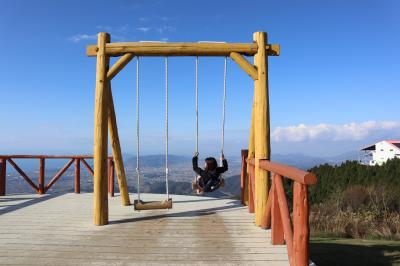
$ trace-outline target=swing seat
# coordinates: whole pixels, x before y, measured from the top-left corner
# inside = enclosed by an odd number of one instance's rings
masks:
[[[146,202],[142,201],[134,200],[134,210],[146,210],[165,209],[172,209],[172,199],[167,199],[169,200],[159,201],[152,201]]]

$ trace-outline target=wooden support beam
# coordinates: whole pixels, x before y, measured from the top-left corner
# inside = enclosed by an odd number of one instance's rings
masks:
[[[269,44],[271,45],[267,45],[267,50],[268,56],[279,56],[280,54],[280,45],[278,44]]]
[[[263,216],[262,225],[261,223],[261,228],[266,229],[270,229],[271,227],[271,215],[272,197],[272,185],[269,190],[267,204],[264,215]]]
[[[10,164],[24,179],[38,194],[39,189],[36,185],[18,165],[10,158],[7,159],[7,160]]]
[[[109,56],[119,56],[128,53],[132,53],[136,56],[230,56],[230,53],[235,52],[245,55],[251,56],[257,53],[258,49],[257,43],[215,43],[211,42],[193,43],[171,43],[149,42],[123,42],[119,43],[112,43],[106,44],[105,53]],[[100,50],[98,45],[89,45],[86,50],[87,56],[95,56]],[[264,45],[262,49],[273,56],[277,55],[277,49],[278,45]]]
[[[45,194],[46,191],[45,186],[45,158],[41,158],[39,159],[40,163],[39,171],[38,184],[38,194]]]
[[[132,53],[126,53],[128,54],[124,54],[117,62],[116,61],[107,73],[107,77],[108,81],[111,81],[126,65],[134,58],[134,54]]]
[[[248,173],[249,179],[249,188],[248,186],[249,194],[249,200],[248,207],[249,213],[254,213],[255,211],[255,205],[254,207],[255,201],[255,172],[254,165],[249,165],[250,169],[250,172]]]
[[[70,159],[56,174],[49,182],[45,187],[45,192],[47,192],[57,181],[68,169],[72,164],[74,161],[74,159]]]
[[[81,160],[85,167],[89,173],[90,175],[94,176],[94,172],[92,168],[87,162],[86,160],[82,158]]]
[[[272,181],[271,193],[272,193],[271,220],[271,243],[274,245],[283,245],[284,243],[284,234],[282,220],[281,214],[279,208],[278,198],[275,184]]]
[[[109,177],[108,186],[108,190],[110,197],[114,197],[114,186],[115,178],[114,180],[115,174],[114,162],[111,157],[110,159],[109,157],[108,162],[108,179]]]
[[[313,185],[317,183],[317,178],[315,174],[298,169],[294,167],[278,163],[272,162],[268,160],[260,160],[259,164],[261,168],[267,169],[275,173],[279,173],[282,176],[284,176],[294,181],[302,183],[302,184]]]
[[[284,237],[286,243],[288,254],[289,259],[291,265],[298,265],[294,263],[293,250],[293,233],[290,216],[286,197],[283,185],[282,177],[280,175],[276,174],[275,174],[273,178],[273,180],[277,196],[278,206],[279,204],[280,215],[283,227]]]
[[[93,221],[95,225],[104,225],[108,224],[108,186],[107,163],[107,154],[108,138],[107,134],[108,108],[109,98],[107,86],[107,72],[109,65],[109,58],[106,54],[106,43],[109,43],[110,39],[109,34],[103,32],[98,34],[98,45],[96,72],[96,93],[95,102],[94,135],[94,180],[93,184],[94,204],[94,208]]]
[[[75,159],[75,163],[74,180],[74,187],[75,193],[79,194],[80,192],[80,159],[78,158]]]
[[[0,196],[5,196],[6,194],[6,170],[7,160],[4,158],[0,158]]]
[[[108,99],[108,126],[110,137],[110,141],[111,143],[113,156],[115,164],[115,168],[117,175],[117,179],[121,198],[123,206],[128,206],[131,204],[130,201],[128,188],[121,149],[116,118],[112,93],[111,87],[111,83],[108,79],[107,83]]]
[[[241,187],[241,194],[240,196],[241,202],[243,205],[247,205],[246,203],[248,200],[248,195],[246,195],[247,190],[246,192],[247,182],[247,162],[246,160],[248,156],[248,150],[241,150],[241,183],[240,181]]]
[[[254,92],[255,108],[255,119],[254,123],[255,129],[255,161],[256,159],[255,168],[255,224],[261,227],[264,214],[265,214],[268,196],[269,173],[259,167],[259,159],[270,159],[270,134],[269,111],[268,72],[267,54],[264,48],[258,49],[257,53],[254,57],[254,64],[257,68],[258,72],[258,79],[254,82],[255,88]],[[258,47],[265,47],[267,40],[265,32],[256,32],[253,36],[254,41],[258,44]]]
[[[293,219],[294,229],[293,244],[295,264],[300,266],[304,266],[308,265],[309,261],[309,212],[308,193],[308,189],[307,185],[302,184],[298,182],[294,182],[293,187]]]
[[[256,68],[250,63],[249,63],[247,59],[245,58],[240,54],[236,52],[232,52],[231,54],[230,52],[230,56],[234,62],[235,62],[250,76],[253,80],[257,80],[258,78],[258,72]]]

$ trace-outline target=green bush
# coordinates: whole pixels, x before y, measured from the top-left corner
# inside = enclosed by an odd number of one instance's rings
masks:
[[[375,238],[400,239],[400,159],[394,159],[381,166],[365,166],[353,161],[346,162],[338,166],[324,165],[312,168],[310,171],[316,174],[318,178],[318,185],[310,187],[310,201],[311,205],[310,222],[311,231],[313,235],[336,236],[350,238]]]

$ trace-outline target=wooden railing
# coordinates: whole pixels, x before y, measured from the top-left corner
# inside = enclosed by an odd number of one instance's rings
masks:
[[[63,175],[70,167],[73,163],[75,167],[74,174],[74,189],[75,193],[80,193],[81,163],[83,164],[92,177],[94,173],[92,167],[88,164],[87,159],[93,159],[93,156],[89,155],[0,155],[0,196],[6,195],[7,162],[14,168],[27,183],[31,186],[33,190],[39,194],[45,194]],[[39,174],[37,183],[34,182],[21,168],[13,159],[39,159]],[[67,163],[53,176],[47,184],[45,184],[45,163],[46,159],[69,159]],[[114,196],[114,187],[115,173],[113,157],[108,157],[108,191],[110,196]]]
[[[267,160],[260,160],[259,164],[259,168],[271,172],[272,179],[265,210],[263,228],[271,228],[271,241],[273,245],[280,245],[286,243],[290,264],[293,266],[304,266],[309,265],[309,254],[308,250],[309,244],[309,213],[308,190],[308,185],[313,185],[317,183],[317,179],[315,175],[290,166],[272,162]],[[255,159],[247,159],[247,150],[242,150],[242,167],[241,176],[242,202],[245,202],[245,188],[248,187],[247,194],[249,212],[254,212],[254,207],[255,175]],[[287,178],[293,181],[293,206],[292,219],[289,210],[283,183],[283,177]],[[246,168],[249,164],[249,169]]]

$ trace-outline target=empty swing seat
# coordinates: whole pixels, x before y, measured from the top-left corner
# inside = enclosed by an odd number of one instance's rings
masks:
[[[146,210],[165,209],[172,209],[172,199],[167,199],[169,200],[159,201],[153,201],[145,202],[140,200],[134,200],[134,209],[137,210]]]

